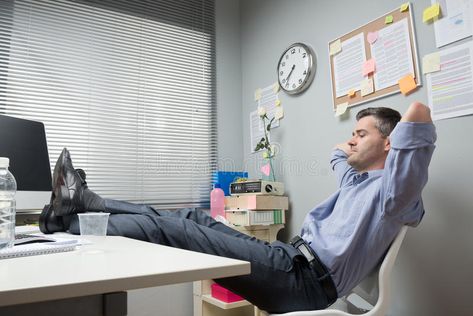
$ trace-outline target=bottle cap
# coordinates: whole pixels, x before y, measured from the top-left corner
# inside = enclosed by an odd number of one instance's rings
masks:
[[[219,183],[215,183],[214,186],[214,188],[221,188],[220,184]]]
[[[9,167],[9,158],[5,157],[0,157],[0,168],[5,168]]]

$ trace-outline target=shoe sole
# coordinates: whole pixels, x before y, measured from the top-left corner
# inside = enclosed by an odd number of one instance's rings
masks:
[[[65,161],[67,159],[64,154],[65,152],[64,149],[59,158],[60,164],[56,166],[59,169],[54,172],[55,177],[54,181],[55,185],[54,194],[55,194],[55,198],[53,202],[53,208],[58,216],[68,215],[73,213],[72,203],[70,197],[69,191],[67,188],[67,183],[58,183],[59,178],[66,179],[66,173],[64,169]]]

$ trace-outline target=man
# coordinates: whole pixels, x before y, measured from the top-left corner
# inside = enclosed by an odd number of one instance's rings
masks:
[[[76,213],[88,211],[110,211],[108,234],[125,236],[147,241],[251,262],[251,274],[214,280],[219,284],[242,296],[261,309],[274,313],[325,308],[354,287],[379,263],[392,241],[403,225],[418,226],[424,213],[421,197],[421,192],[427,180],[427,170],[434,148],[436,136],[429,109],[418,102],[413,102],[402,118],[397,111],[386,108],[369,108],[359,112],[353,136],[348,142],[337,145],[332,155],[331,164],[338,178],[339,188],[332,196],[309,212],[302,226],[302,238],[295,238],[290,245],[277,241],[270,244],[242,234],[212,219],[203,212],[184,209],[175,212],[156,210],[145,205],[137,205],[125,202],[103,199],[87,188],[84,171],[74,170],[68,151],[64,149],[56,165],[53,176],[52,207],[45,208],[40,219],[41,230],[46,233],[68,230],[73,233],[79,233]]]

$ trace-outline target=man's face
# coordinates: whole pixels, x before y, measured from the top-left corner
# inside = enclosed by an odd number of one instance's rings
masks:
[[[348,158],[347,163],[359,172],[363,172],[371,170],[382,169],[384,168],[384,163],[386,159],[390,146],[389,138],[382,135],[376,127],[376,119],[372,116],[367,116],[360,119],[357,123],[351,138],[348,143],[350,146],[352,151]]]

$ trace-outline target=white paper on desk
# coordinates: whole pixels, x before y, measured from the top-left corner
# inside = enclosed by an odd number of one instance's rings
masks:
[[[21,245],[17,245],[13,247],[9,248],[4,248],[0,250],[0,259],[7,259],[27,256],[31,256],[47,254],[70,251],[74,250],[78,244],[78,241],[74,239],[65,239],[61,238],[54,242],[49,242],[33,243]]]
[[[334,71],[333,75],[335,86],[335,92],[336,98],[347,95],[350,90],[356,91],[360,90],[360,84],[364,78],[362,74],[362,69],[363,65],[366,60],[366,57],[364,41],[364,33],[361,33],[347,40],[342,42],[342,51],[333,57],[333,67]]]
[[[264,130],[262,126],[261,119],[258,114],[258,111],[254,111],[249,114],[250,123],[250,143],[251,149],[250,149],[252,153],[256,152],[255,148],[257,144],[264,136]]]
[[[473,0],[431,0],[431,4],[439,3],[441,8],[441,18],[433,23],[435,32],[436,46],[441,47],[457,41],[470,36],[473,34],[473,25],[472,21],[473,17],[472,15],[473,11]]]
[[[409,74],[415,75],[411,51],[411,46],[409,38],[409,31],[407,17],[397,22],[378,31],[378,40],[371,45],[371,54],[376,62],[376,70],[374,74],[374,79],[375,91],[396,85],[400,79]]]
[[[431,109],[433,119],[437,120],[473,114],[473,42],[468,42],[464,44],[440,51],[440,71],[432,73],[426,74],[429,105]]]
[[[276,104],[279,99],[278,93],[273,89],[276,83],[268,86],[262,89],[260,89],[261,93],[261,97],[257,101],[258,106],[266,108],[266,113],[269,120],[276,117]],[[275,119],[271,125],[271,128],[279,127],[279,119]],[[261,119],[260,121],[262,126]]]

